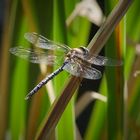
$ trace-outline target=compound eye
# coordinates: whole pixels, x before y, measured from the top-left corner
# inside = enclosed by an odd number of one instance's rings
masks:
[[[90,51],[86,48],[82,46],[79,48],[82,50],[84,55],[87,55],[89,52]]]

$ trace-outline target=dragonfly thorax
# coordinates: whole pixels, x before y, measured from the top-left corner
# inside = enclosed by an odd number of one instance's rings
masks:
[[[88,55],[89,53],[88,49],[87,49],[84,47],[78,47],[80,48],[75,48],[70,50],[66,55],[65,63],[66,62],[75,63],[80,63],[78,64],[83,63],[84,63],[85,59]]]
[[[89,53],[88,49],[84,47],[78,47],[80,48],[75,48],[68,52],[66,56],[70,59],[77,58],[85,58],[85,55],[86,57]]]

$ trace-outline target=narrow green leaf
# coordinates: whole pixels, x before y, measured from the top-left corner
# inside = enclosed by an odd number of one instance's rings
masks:
[[[92,113],[90,117],[90,119],[86,132],[85,136],[85,140],[91,140],[95,139],[96,140],[101,139],[105,139],[106,134],[104,133],[106,133],[105,128],[106,130],[105,124],[106,116],[107,106],[107,102],[104,102],[99,100],[98,102],[98,99],[95,103],[95,105],[93,109]],[[102,83],[100,89],[100,94],[105,95],[105,97],[107,93],[106,84],[105,76],[102,81]]]

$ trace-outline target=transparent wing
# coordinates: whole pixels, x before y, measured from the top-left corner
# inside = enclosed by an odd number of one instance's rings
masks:
[[[43,36],[33,32],[34,33],[25,33],[24,37],[31,43],[35,45],[35,46],[40,48],[54,50],[58,49],[64,51],[65,52],[69,52],[67,51],[71,50],[67,45],[63,45],[63,44],[56,43],[48,39]]]
[[[54,63],[57,64],[59,63],[58,60],[59,62],[61,58],[62,60],[62,56],[60,57],[52,55],[47,54],[47,52],[40,51],[36,51],[29,48],[16,47],[14,48],[10,48],[10,49],[9,51],[13,54],[29,61],[33,63],[43,63],[49,65],[53,65]]]
[[[88,61],[89,63],[102,66],[118,66],[122,65],[122,61],[114,59],[113,59],[106,57],[98,55],[95,55],[91,57]]]
[[[94,68],[89,66],[83,65],[85,64],[81,64],[70,62],[69,63],[65,65],[63,69],[75,76],[80,77],[86,78],[89,79],[100,79],[102,75],[101,72]]]

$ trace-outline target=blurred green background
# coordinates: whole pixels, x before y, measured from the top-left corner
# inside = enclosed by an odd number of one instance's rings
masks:
[[[117,0],[109,1],[102,0],[97,2],[93,0],[84,0],[85,4],[78,0],[39,0],[41,1],[33,0],[25,0],[17,1],[19,0],[6,1],[2,0],[0,4],[0,44],[1,42],[0,49],[0,140],[34,140],[44,119],[47,115],[52,103],[65,87],[71,75],[66,72],[64,72],[56,77],[44,87],[29,101],[24,100],[24,98],[29,91],[48,74],[54,71],[59,66],[48,66],[32,64],[17,57],[10,54],[9,48],[18,46],[31,47],[31,45],[24,37],[25,32],[36,32],[50,39],[72,47],[87,46],[106,18],[118,2]],[[123,65],[119,67],[98,68],[103,72],[103,77],[99,80],[91,80],[83,79],[77,91],[72,99],[69,103],[58,124],[56,129],[50,137],[50,140],[78,140],[82,139],[87,140],[116,140],[124,139],[129,140],[136,140],[140,138],[140,119],[139,115],[140,95],[140,43],[140,15],[139,8],[140,2],[135,0],[125,16],[112,34],[101,53],[100,54],[109,57],[122,60],[123,61]]]

